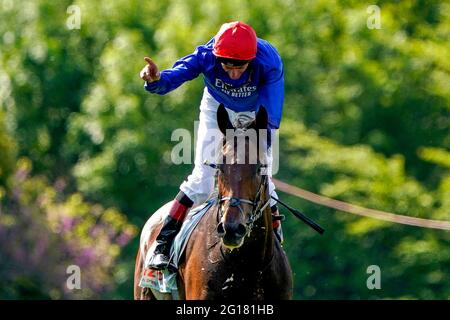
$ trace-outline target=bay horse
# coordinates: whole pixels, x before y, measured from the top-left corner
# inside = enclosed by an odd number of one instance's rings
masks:
[[[268,187],[268,175],[266,175],[267,140],[262,144],[260,132],[267,129],[268,119],[266,110],[261,106],[253,123],[245,128],[233,128],[226,110],[221,104],[217,112],[217,121],[223,136],[222,160],[227,159],[219,164],[211,164],[217,171],[218,197],[216,202],[202,218],[189,238],[184,255],[178,267],[177,285],[180,300],[212,300],[235,299],[258,300],[282,300],[291,299],[293,287],[292,272],[286,255],[272,229],[272,217]],[[160,293],[148,288],[142,288],[138,286],[143,270],[143,259],[150,244],[155,240],[158,230],[153,230],[148,237],[148,246],[141,246],[136,259],[134,294],[135,299],[171,299],[170,295]],[[251,129],[257,132],[257,139],[245,139],[245,161],[241,160],[234,141]],[[227,134],[231,128],[234,132],[233,139],[227,139]],[[257,153],[256,161],[250,161],[253,152]],[[265,150],[261,152],[261,145]]]

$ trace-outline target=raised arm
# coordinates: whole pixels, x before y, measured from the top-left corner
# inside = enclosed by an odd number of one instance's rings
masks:
[[[177,88],[185,82],[196,78],[202,72],[201,63],[201,53],[200,55],[198,47],[195,52],[178,60],[173,66],[172,68],[159,72],[158,68],[154,62],[149,58],[145,58],[147,65],[142,70],[140,75],[142,79],[146,81],[144,86],[147,91],[158,94],[165,94]]]

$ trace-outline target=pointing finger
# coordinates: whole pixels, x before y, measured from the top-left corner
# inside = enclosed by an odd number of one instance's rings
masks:
[[[156,65],[155,64],[152,60],[151,58],[147,57],[144,58],[144,59],[147,63],[148,65],[152,66]]]

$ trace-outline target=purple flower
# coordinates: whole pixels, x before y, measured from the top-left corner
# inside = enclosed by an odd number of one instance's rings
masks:
[[[132,236],[130,233],[126,232],[122,232],[118,238],[117,239],[117,244],[122,247],[124,246],[131,240]]]
[[[101,230],[101,228],[99,226],[95,225],[92,227],[91,228],[89,232],[89,236],[95,239],[99,234]]]
[[[80,251],[82,252],[76,257],[76,264],[81,267],[87,266],[94,261],[95,257],[95,252],[94,248],[84,248]]]
[[[75,224],[75,222],[74,218],[65,216],[65,217],[62,218],[61,225],[61,230],[62,232],[66,232],[72,230]]]

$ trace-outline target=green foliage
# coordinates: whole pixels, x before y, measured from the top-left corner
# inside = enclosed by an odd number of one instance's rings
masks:
[[[447,299],[449,290],[443,283],[448,277],[446,266],[450,265],[450,235],[444,231],[419,229],[415,227],[403,226],[335,211],[335,217],[330,217],[331,210],[292,198],[293,203],[318,220],[326,229],[324,236],[319,236],[291,218],[285,225],[289,238],[286,244],[286,249],[297,272],[297,283],[303,284],[296,287],[295,292],[298,298],[336,299],[343,296],[356,299],[389,298]],[[448,219],[448,192],[428,192],[416,179],[406,176],[403,157],[397,155],[391,158],[386,158],[365,145],[343,146],[321,136],[297,122],[286,120],[280,143],[285,151],[281,166],[284,170],[282,179],[329,197],[372,208],[394,212],[405,215],[431,219]],[[366,288],[366,279],[370,276],[365,272],[370,265],[379,265],[382,273],[382,290],[373,292]]]
[[[5,117],[4,113],[0,109],[0,148],[1,152],[0,163],[0,201],[5,190],[1,186],[5,186],[7,177],[12,173],[14,165],[14,160],[16,152],[16,142],[9,135],[6,130],[5,123],[6,125]]]
[[[286,85],[280,149],[282,154],[278,178],[312,191],[362,206],[423,218],[450,220],[450,75],[450,5],[441,1],[381,2],[381,29],[368,29],[368,4],[357,1],[178,1],[172,0],[144,2],[134,0],[92,1],[0,0],[0,229],[25,233],[24,241],[7,247],[8,259],[35,245],[38,234],[47,236],[45,253],[53,264],[46,272],[38,255],[29,276],[19,272],[23,261],[6,267],[0,260],[0,297],[41,298],[131,298],[133,268],[138,239],[134,238],[128,246],[118,245],[114,233],[135,234],[150,214],[175,195],[182,180],[193,168],[189,165],[173,165],[170,160],[172,130],[185,127],[193,134],[203,87],[202,79],[192,80],[166,96],[150,95],[137,75],[144,64],[143,56],[150,56],[163,69],[171,66],[176,59],[192,52],[197,45],[207,42],[225,21],[243,20],[253,25],[259,36],[273,42],[284,60]],[[450,299],[448,232],[392,224],[335,211],[283,195],[289,203],[300,208],[324,225],[327,233],[321,238],[292,218],[285,223],[286,248],[295,272],[295,299],[336,299],[381,298]],[[93,248],[102,257],[101,268],[89,267],[86,279],[97,285],[77,296],[63,290],[64,266],[82,257],[85,248]],[[366,269],[371,264],[379,265],[382,273],[382,290],[368,290]],[[70,4],[81,8],[81,28],[71,30],[66,26]],[[74,230],[61,232],[61,218],[75,220]],[[59,253],[59,242],[73,249],[67,256]],[[96,237],[87,231],[95,226],[101,226]]]

